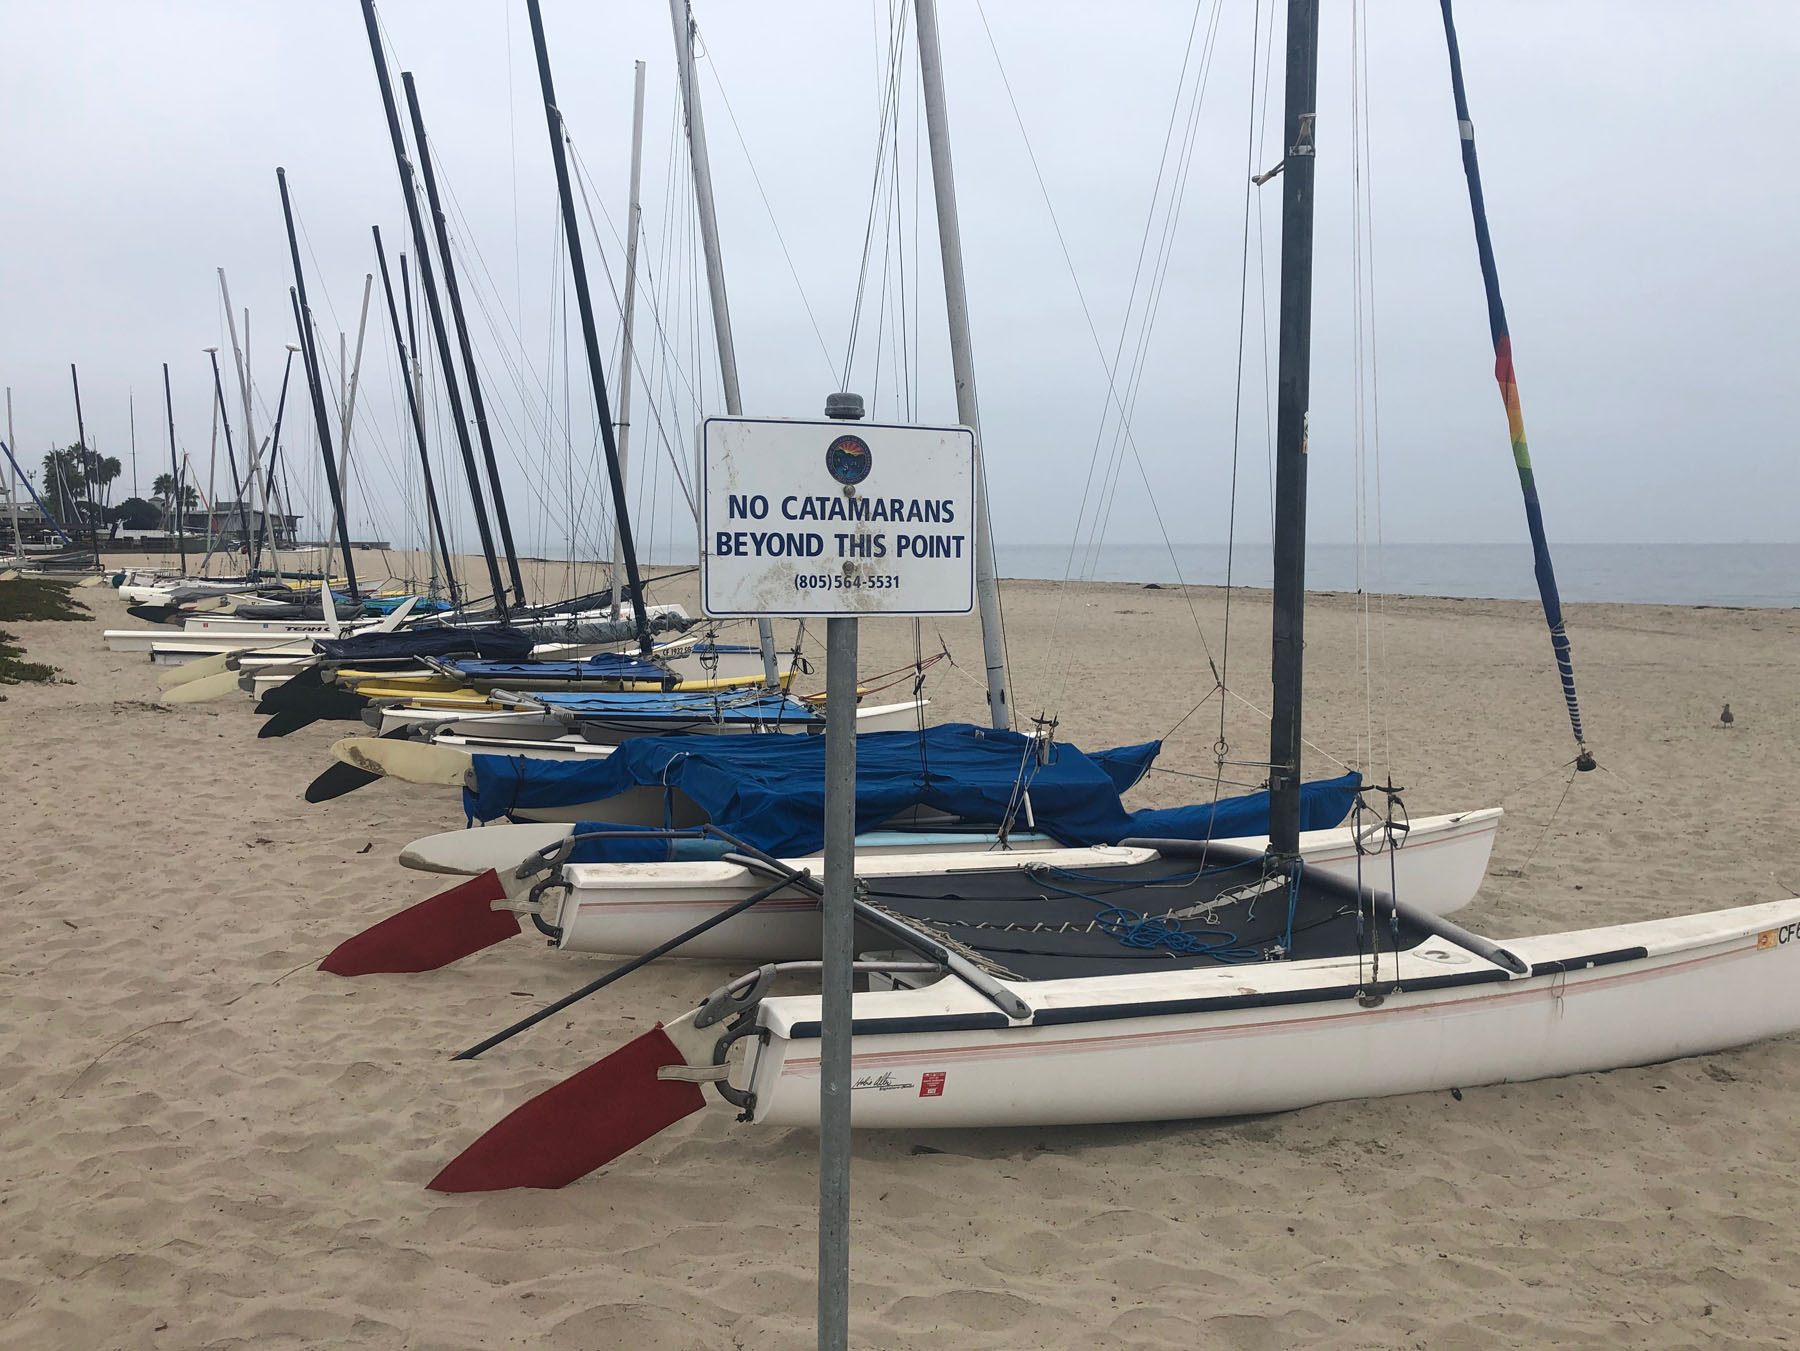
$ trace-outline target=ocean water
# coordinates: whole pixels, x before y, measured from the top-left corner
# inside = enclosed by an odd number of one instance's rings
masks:
[[[1568,601],[1777,608],[1800,607],[1800,543],[1690,544],[1585,544],[1553,544],[1552,555],[1561,596]],[[1529,544],[1390,544],[1369,552],[1359,577],[1357,546],[1314,542],[1308,548],[1307,579],[1309,590],[1477,598],[1536,599],[1537,592]],[[1226,581],[1228,554],[1225,544],[1175,545],[1173,553],[1161,546],[1127,544],[1105,547],[1092,570],[1073,573],[1093,580],[1221,585]],[[1067,546],[1001,544],[997,551],[1001,577],[1059,580],[1070,574]],[[1267,543],[1236,545],[1232,583],[1260,587],[1272,585],[1272,559]]]

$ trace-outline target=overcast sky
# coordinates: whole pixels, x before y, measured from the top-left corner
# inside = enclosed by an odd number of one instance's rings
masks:
[[[1552,541],[1795,541],[1800,285],[1791,243],[1800,208],[1787,97],[1800,56],[1800,6],[1646,0],[1463,0],[1462,50],[1531,445]],[[265,435],[293,325],[275,166],[286,166],[301,221],[311,300],[335,369],[338,330],[353,331],[375,223],[396,253],[411,247],[361,17],[356,3],[11,1],[0,9],[0,382],[11,387],[22,459],[76,439],[67,365],[78,363],[90,440],[129,465],[127,395],[135,393],[140,491],[168,464],[159,363],[171,363],[178,440],[204,466],[212,392],[203,347],[228,347],[214,269],[252,313],[252,356]],[[1130,424],[1150,491],[1133,463],[1121,478],[1107,540],[1152,542],[1151,492],[1175,540],[1223,540],[1238,426],[1240,538],[1267,538],[1267,450],[1258,245],[1252,237],[1242,415],[1234,399],[1255,3],[1136,3],[982,0],[942,0],[943,42],[996,530],[1003,542],[1069,543],[1094,455],[1111,456],[1104,363],[1124,338],[1121,388],[1135,364],[1144,310],[1127,306],[1157,179],[1177,98],[1184,123],[1205,52],[1211,63]],[[1518,541],[1525,535],[1491,355],[1436,3],[1381,0],[1367,6],[1367,264],[1353,270],[1350,4],[1326,0],[1321,57],[1311,483],[1314,539],[1346,541],[1356,532],[1355,287],[1375,321],[1362,343],[1371,508],[1389,541]],[[813,417],[840,377],[869,210],[890,3],[702,3],[706,106],[746,413]],[[395,73],[411,69],[444,180],[516,528],[529,551],[562,553],[575,517],[596,549],[590,402],[557,236],[554,182],[523,0],[385,0],[379,7]],[[645,354],[664,389],[636,392],[634,502],[656,555],[692,548],[653,420],[690,457],[693,385],[720,412],[683,159],[672,160],[676,84],[666,5],[544,1],[560,103],[593,193],[601,238],[587,237],[604,344],[611,353],[619,321],[600,256],[619,275],[634,57],[648,63],[641,355],[659,322],[680,372]],[[954,421],[928,171],[915,137],[916,66],[903,51],[898,208],[882,213],[852,382],[886,418],[906,414],[901,366],[917,419]],[[405,540],[416,518],[390,337],[377,281],[357,424],[355,529]],[[286,448],[313,529],[323,505],[297,366]],[[1260,202],[1273,315],[1280,179]],[[1003,68],[1067,245],[1071,276],[1000,76]],[[902,274],[918,355],[896,363],[892,335]],[[441,462],[445,493],[463,494],[452,449]]]

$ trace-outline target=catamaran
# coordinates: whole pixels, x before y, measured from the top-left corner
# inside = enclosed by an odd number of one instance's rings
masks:
[[[851,901],[864,931],[880,936],[857,964],[869,987],[852,997],[850,1113],[856,1127],[903,1128],[1116,1122],[1273,1112],[1324,1102],[1603,1070],[1712,1051],[1800,1029],[1800,899],[1789,898],[1680,917],[1495,940],[1466,931],[1380,875],[1345,879],[1305,865],[1299,837],[1306,467],[1318,0],[1288,0],[1276,477],[1274,687],[1268,843],[1262,848],[1130,839],[1157,856],[1104,874],[1022,868],[872,881]],[[692,1007],[521,1106],[451,1162],[430,1185],[448,1191],[564,1185],[707,1104],[707,1089],[751,1126],[814,1125],[821,1110],[821,997],[770,992],[784,972],[816,972],[818,962],[771,963],[718,987]],[[1503,395],[1555,653],[1582,767],[1591,767],[1523,430],[1449,0],[1441,0],[1458,122]],[[766,880],[768,895],[789,887],[819,894],[815,879],[746,842],[730,840],[733,860]],[[934,0],[914,0],[923,66],[938,63]]]

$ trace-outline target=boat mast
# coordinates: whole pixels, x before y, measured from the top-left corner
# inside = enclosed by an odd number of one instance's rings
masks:
[[[243,430],[246,438],[248,461],[247,474],[249,490],[260,495],[264,518],[270,509],[269,483],[262,467],[260,446],[254,431],[254,415],[248,356],[249,336],[249,313],[246,309],[243,343],[240,347],[234,312],[229,294],[225,271],[221,266],[217,271],[234,359],[234,366],[244,410]],[[250,557],[250,569],[260,566],[261,531],[259,527]],[[278,549],[275,553],[275,570],[277,578],[281,576]]]
[[[424,399],[423,367],[420,358],[410,279],[406,254],[402,250],[397,258],[401,281],[402,304],[406,325],[406,342],[412,358],[404,376],[410,384],[414,400],[422,410]],[[454,579],[454,568],[448,540],[440,531],[440,540],[448,578]],[[435,562],[430,567],[430,584],[435,598],[438,579]]]
[[[255,555],[259,557],[263,536],[267,533],[271,538],[271,552],[277,578],[281,576],[279,557],[280,531],[278,524],[270,524],[273,507],[271,488],[280,453],[280,436],[291,372],[291,362],[295,349],[289,347],[272,432],[267,445],[269,456],[265,466],[263,485],[263,513],[258,526]]]
[[[1011,717],[1008,703],[1003,625],[999,599],[989,511],[989,492],[974,370],[966,288],[935,0],[914,0],[920,69],[929,144],[959,422],[975,431],[977,460],[975,522],[975,580],[982,631],[990,722],[995,729],[1010,729]]]
[[[78,429],[78,451],[88,509],[89,540],[94,552],[96,570],[100,567],[100,554],[94,494],[94,457],[90,455],[86,440],[79,388],[78,374],[75,364],[71,363],[71,375]]]
[[[412,72],[401,72],[417,155],[434,226],[444,287],[458,341],[473,417],[481,447],[498,528],[517,605],[525,606],[526,596],[493,445],[447,231],[447,219],[441,205],[433,162],[425,132]]]
[[[504,617],[509,606],[500,573],[480,475],[469,436],[461,396],[415,188],[413,164],[407,156],[395,99],[381,46],[373,0],[362,0],[363,13],[414,245],[414,257],[431,322],[452,423],[456,433],[495,606]]]
[[[238,516],[246,550],[251,547],[251,533],[248,520],[246,497],[249,489],[239,477],[228,415],[225,407],[221,376],[217,360],[217,347],[210,347],[205,350],[209,356],[215,387],[215,395],[224,432],[228,458],[228,464],[237,498]],[[247,563],[246,573],[251,570]],[[251,556],[246,552],[246,560]]]
[[[639,59],[634,64],[634,103],[629,185],[624,288],[622,302],[622,350],[619,383],[617,450],[621,478],[627,473],[632,388],[633,332],[636,288],[636,264],[641,222],[640,189],[646,63]],[[611,570],[612,616],[615,621],[621,616],[622,546],[619,533],[615,525]]]
[[[21,559],[25,558],[21,529],[17,487],[14,482],[16,475],[9,470],[7,477],[7,497],[13,536],[13,551]],[[6,388],[7,427],[8,433],[6,443],[9,447],[16,444],[13,427],[12,394],[11,387]]]
[[[339,476],[347,498],[349,483],[349,455],[352,436],[357,391],[361,369],[368,312],[374,274],[365,274],[365,287],[361,305],[358,328],[358,338],[350,368],[347,387],[343,392],[340,408],[341,422]],[[343,335],[340,334],[340,376],[342,375]]]
[[[694,62],[694,25],[688,0],[669,0],[678,59],[679,82],[685,111],[695,198],[709,285],[712,317],[719,357],[722,388],[728,416],[742,416],[742,405],[732,326],[728,307],[706,138]],[[772,627],[767,619],[757,621],[766,683],[771,689],[779,686],[779,674]]]
[[[1297,856],[1300,831],[1307,454],[1309,405],[1315,157],[1314,150],[1319,0],[1289,0],[1287,12],[1287,58],[1285,84],[1282,237],[1279,314],[1272,647],[1271,662],[1273,688],[1270,762],[1270,854],[1279,860]]]
[[[429,457],[425,427],[414,380],[412,359],[397,310],[379,227],[375,225],[372,230],[388,313],[406,390],[408,408],[420,459],[429,518],[429,530],[435,532],[439,553],[443,560],[452,606],[460,609],[461,602],[448,540],[444,528]],[[431,536],[428,532],[427,551],[429,557]]]
[[[181,571],[185,577],[187,567],[183,524],[184,508],[183,477],[178,455],[173,417],[168,363],[163,363],[163,381],[165,388],[165,404],[171,461],[170,492]],[[10,426],[10,394],[9,390],[9,430]]]
[[[1485,206],[1472,122],[1469,115],[1451,0],[1440,0],[1448,51],[1455,111],[1495,354],[1495,374],[1507,416],[1511,446],[1523,497],[1534,558],[1534,569],[1577,751],[1576,768],[1584,772],[1598,767],[1586,744],[1575,684],[1571,652],[1537,492],[1513,364],[1511,339],[1501,295]]]
[[[303,362],[303,372],[307,381],[325,474],[337,520],[348,590],[353,599],[359,596],[353,562],[349,524],[332,450],[324,391],[309,307],[306,300],[303,273],[284,168],[277,167],[277,176],[296,284],[290,291]]]
[[[653,646],[628,510],[620,459],[618,454],[577,219],[563,141],[562,120],[555,93],[540,8],[538,0],[526,0],[556,177],[566,244],[582,328],[598,423],[612,491],[616,526],[627,573],[640,653],[647,655]]]

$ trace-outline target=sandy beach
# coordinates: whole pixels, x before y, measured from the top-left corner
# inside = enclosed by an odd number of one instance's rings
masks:
[[[103,648],[102,627],[136,627],[111,589],[91,588],[91,622],[5,625],[69,682],[0,690],[0,896],[11,937],[0,960],[0,1346],[24,1348],[790,1348],[812,1343],[816,1138],[809,1132],[740,1128],[723,1109],[697,1114],[595,1175],[562,1191],[438,1196],[423,1183],[492,1120],[718,983],[726,967],[669,961],[637,974],[473,1064],[448,1056],[605,969],[517,939],[431,975],[342,980],[312,969],[338,941],[442,885],[395,863],[408,840],[462,823],[454,793],[385,782],[318,807],[300,799],[344,723],[262,741],[247,697],[176,709],[157,703],[156,667]],[[856,1137],[852,1340],[872,1348],[1411,1347],[1781,1345],[1800,1340],[1800,1038],[1611,1074],[1320,1107],[1245,1121]],[[1800,611],[1569,606],[1578,676],[1599,773],[1579,775],[1541,613],[1529,602],[1390,599],[1371,630],[1375,672],[1365,677],[1357,599],[1318,597],[1308,608],[1309,771],[1359,759],[1401,784],[1413,815],[1497,805],[1507,809],[1483,893],[1459,920],[1496,937],[1670,915],[1792,895],[1800,886],[1800,710],[1794,678]],[[1003,589],[1018,716],[1057,715],[1060,737],[1093,748],[1168,736],[1160,766],[1130,804],[1169,806],[1209,792],[1220,721],[1214,666],[1234,689],[1223,728],[1234,759],[1266,759],[1267,595],[1234,593],[1228,651],[1220,591],[1009,581]],[[927,688],[937,721],[982,719],[980,638],[969,620],[924,627],[925,653],[948,647]],[[865,676],[913,661],[910,623],[863,625]],[[656,592],[698,612],[691,575]]]

